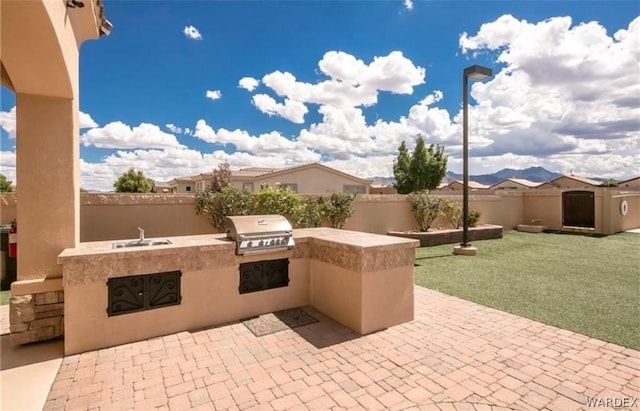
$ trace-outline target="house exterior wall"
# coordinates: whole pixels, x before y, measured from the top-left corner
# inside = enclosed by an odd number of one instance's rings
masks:
[[[453,182],[452,182],[446,186],[443,187],[439,190],[446,191],[459,191],[463,190],[463,184],[459,182],[455,181]]]
[[[171,193],[186,194],[184,193],[192,194],[196,192],[196,183],[194,182],[181,182],[183,181],[172,184],[171,189]]]
[[[640,189],[640,177],[639,177],[626,181],[623,182],[618,185],[618,188],[623,189]]]
[[[503,181],[491,187],[493,189],[497,189],[495,190],[502,189],[529,189],[530,187],[524,185],[513,181]]]
[[[354,185],[363,186],[364,194],[368,194],[369,186],[367,183],[352,179],[337,173],[314,167],[307,167],[309,168],[294,169],[282,174],[264,176],[253,179],[254,185],[254,190],[258,190],[261,184],[265,184],[270,186],[274,186],[278,183],[283,184],[296,184],[298,194],[313,194],[342,193],[345,185],[353,186]]]
[[[547,182],[539,186],[538,189],[550,189],[554,188],[577,189],[592,189],[596,187],[596,186],[564,176],[556,179],[551,182]]]

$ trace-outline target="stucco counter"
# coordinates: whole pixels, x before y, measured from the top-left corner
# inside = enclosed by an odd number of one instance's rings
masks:
[[[309,305],[363,335],[413,319],[413,267],[418,241],[387,236],[327,228],[294,229],[295,248],[288,250],[273,251],[265,254],[235,255],[235,245],[222,234],[176,237],[168,237],[172,244],[156,246],[113,249],[111,241],[83,243],[76,248],[64,250],[58,257],[59,264],[63,265],[65,354],[71,354],[188,330],[206,327],[293,307]],[[180,304],[109,317],[107,310],[108,300],[107,281],[114,278],[152,274],[166,272],[180,272]],[[239,264],[265,259],[289,259],[288,286],[245,294],[238,293]]]

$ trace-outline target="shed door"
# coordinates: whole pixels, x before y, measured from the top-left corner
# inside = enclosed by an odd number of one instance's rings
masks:
[[[563,215],[563,226],[595,228],[595,206],[594,193],[591,191],[566,191],[562,193]]]

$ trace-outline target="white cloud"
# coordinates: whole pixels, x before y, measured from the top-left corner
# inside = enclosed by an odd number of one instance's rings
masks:
[[[0,172],[9,180],[16,184],[16,153],[12,151],[0,151]]]
[[[187,38],[189,38],[195,40],[202,40],[202,36],[198,29],[191,25],[189,25],[184,28],[183,32]]]
[[[166,124],[165,127],[170,131],[175,134],[182,134],[183,130],[183,129],[170,123],[171,124]]]
[[[115,121],[107,124],[103,127],[90,129],[79,137],[81,142],[84,146],[94,146],[100,148],[133,149],[136,148],[170,148],[183,147],[177,140],[174,135],[163,132],[158,126],[153,124],[143,123],[133,128],[119,121]]]
[[[245,89],[251,92],[252,91],[259,86],[260,82],[261,81],[251,77],[243,77],[243,78],[239,80],[238,87],[241,88]]]
[[[264,76],[261,82],[281,96],[303,103],[311,103],[341,107],[369,106],[377,103],[378,91],[384,91],[400,94],[412,94],[414,87],[424,83],[425,69],[415,65],[399,51],[395,51],[386,56],[377,57],[368,65],[347,53],[335,51],[329,51],[323,56],[318,65],[322,73],[329,77],[329,79],[315,84],[299,82],[293,74],[287,72],[275,71]]]
[[[304,117],[308,110],[306,106],[298,101],[294,101],[289,99],[285,99],[284,104],[275,102],[276,100],[265,94],[258,94],[253,96],[252,101],[253,105],[262,112],[269,115],[278,115],[294,123],[300,124],[304,123]]]
[[[490,82],[473,84],[472,95],[478,103],[475,120],[480,134],[492,142],[477,152],[483,155],[499,155],[507,153],[549,156],[580,152],[585,148],[584,140],[595,140],[601,143],[617,139],[626,140],[629,144],[637,145],[640,139],[640,84],[637,80],[640,61],[637,51],[640,46],[640,18],[635,18],[626,29],[620,30],[610,37],[598,22],[583,23],[573,26],[570,17],[556,17],[534,24],[506,15],[491,23],[483,24],[475,36],[464,33],[460,38],[460,45],[464,53],[490,51],[497,51],[497,61],[505,66]]]
[[[597,177],[624,178],[640,174],[640,87],[637,81],[640,43],[640,17],[610,36],[598,23],[572,25],[571,19],[557,18],[531,23],[505,15],[480,27],[477,33],[464,34],[459,38],[463,53],[495,56],[494,77],[471,85],[472,103],[469,108],[470,170],[472,174],[490,173],[505,167],[522,168],[538,165],[554,171]],[[256,107],[266,113],[302,123],[310,104],[317,104],[321,120],[302,129],[297,136],[290,138],[276,131],[254,135],[243,129],[215,129],[202,119],[191,129],[166,124],[167,129],[177,134],[191,134],[204,141],[228,146],[224,150],[204,153],[181,146],[173,135],[163,133],[154,125],[132,127],[116,122],[86,132],[80,140],[85,144],[125,148],[97,163],[81,162],[82,187],[110,190],[114,179],[130,166],[142,169],[146,175],[161,181],[184,175],[192,175],[215,168],[220,161],[228,160],[233,168],[256,166],[281,167],[321,160],[330,166],[361,177],[392,176],[392,162],[398,145],[405,139],[412,149],[416,133],[425,134],[428,143],[444,143],[451,171],[461,172],[461,110],[447,111],[441,105],[445,95],[437,89],[418,96],[419,102],[409,107],[399,117],[366,121],[363,107],[377,104],[379,92],[410,94],[425,80],[425,70],[398,52],[378,57],[367,63],[350,54],[334,51],[325,54],[318,64],[320,74],[326,77],[316,82],[300,82],[291,72],[273,71],[262,78],[265,85],[280,97],[258,94],[251,100]],[[0,124],[8,133],[15,128],[15,114],[0,112]],[[11,172],[16,154],[5,151],[0,154],[0,164]],[[246,77],[239,81],[239,87],[252,91],[259,85],[259,80]]]
[[[410,11],[413,10],[414,5],[412,0],[404,0],[403,3],[404,6],[406,10]]]
[[[206,93],[206,98],[208,98],[212,100],[216,100],[221,98],[222,96],[222,94],[220,90],[207,90]]]
[[[98,124],[92,119],[90,115],[80,111],[79,114],[79,127],[80,129],[87,128],[93,128],[98,127]]]
[[[197,122],[194,136],[208,142],[226,145],[231,144],[235,146],[238,151],[260,156],[267,155],[271,155],[278,156],[284,164],[293,164],[317,161],[321,158],[317,153],[311,151],[296,141],[288,139],[277,132],[265,133],[258,136],[252,136],[246,131],[238,129],[231,131],[221,128],[216,131],[202,119]]]
[[[15,106],[8,111],[9,112],[0,111],[0,127],[8,133],[9,138],[16,139],[16,108]]]

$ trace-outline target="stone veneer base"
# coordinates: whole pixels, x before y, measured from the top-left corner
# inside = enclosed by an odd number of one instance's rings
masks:
[[[393,236],[416,239],[420,241],[420,247],[424,247],[460,243],[462,242],[462,229],[446,229],[426,232],[389,231],[388,235]],[[503,227],[496,225],[487,225],[489,224],[475,227],[470,227],[468,233],[469,237],[469,241],[475,241],[493,239],[499,239],[503,237]]]
[[[11,344],[18,345],[47,340],[62,336],[64,332],[64,290],[46,291],[45,292],[19,295],[10,297],[10,318]]]

